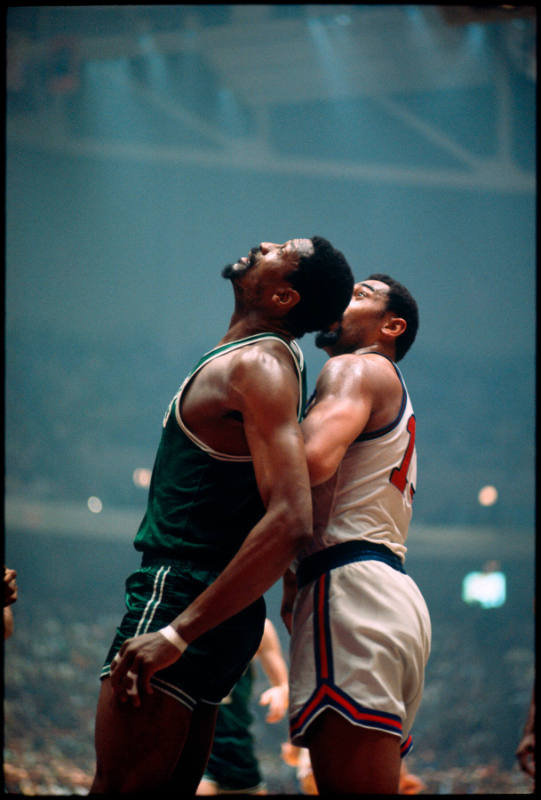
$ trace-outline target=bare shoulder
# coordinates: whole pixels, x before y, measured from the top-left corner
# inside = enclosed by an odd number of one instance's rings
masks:
[[[229,367],[229,378],[230,398],[233,405],[243,407],[256,403],[262,408],[268,408],[277,403],[281,405],[291,403],[297,404],[299,387],[298,378],[292,355],[282,343],[274,340],[263,340],[248,347],[240,349],[233,354]]]
[[[364,353],[357,356],[358,360],[362,365],[365,377],[370,379],[380,385],[392,385],[401,386],[401,382],[394,363],[388,358],[376,353]]]
[[[325,364],[320,373],[318,380],[318,391],[335,394],[343,394],[376,387],[382,384],[389,385],[399,381],[396,371],[389,360],[376,353],[350,353],[332,357]]]
[[[331,357],[324,365],[319,375],[317,383],[319,390],[331,391],[335,393],[346,384],[356,383],[361,378],[364,367],[362,360],[358,358],[355,354],[344,354]]]
[[[239,379],[248,378],[252,381],[256,375],[260,379],[267,377],[277,379],[281,376],[285,379],[291,376],[295,376],[296,372],[292,355],[284,344],[274,339],[264,339],[239,349],[232,354],[230,366],[232,379]]]
[[[360,368],[359,360],[355,354],[344,354],[331,357],[325,363],[320,372],[319,379],[327,380],[334,380]]]

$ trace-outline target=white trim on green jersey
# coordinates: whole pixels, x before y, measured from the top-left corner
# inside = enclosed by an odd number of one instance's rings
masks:
[[[181,430],[197,447],[212,457],[220,460],[234,462],[251,462],[253,458],[249,455],[236,455],[224,453],[215,450],[201,440],[187,428],[180,415],[180,399],[187,386],[200,369],[211,361],[227,353],[262,340],[274,340],[282,343],[292,355],[299,381],[298,419],[301,420],[305,401],[303,376],[304,368],[304,357],[301,349],[295,339],[289,342],[284,338],[276,334],[261,333],[228,343],[217,347],[205,353],[197,364],[185,379],[171,402],[167,413],[164,419],[164,428],[173,406],[175,410],[175,418]]]

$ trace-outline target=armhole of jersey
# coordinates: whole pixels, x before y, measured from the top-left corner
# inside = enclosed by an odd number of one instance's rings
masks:
[[[381,428],[359,436],[354,442],[360,442],[369,440],[383,436],[395,428],[399,423],[404,413],[408,399],[408,394],[403,377],[396,363],[388,356],[382,353],[373,353],[373,355],[378,355],[388,360],[394,368],[400,382],[402,389],[402,396],[400,408],[396,417],[389,423]]]
[[[302,420],[304,408],[303,383],[304,357],[302,350],[295,340],[288,342],[280,337],[272,336],[268,338],[273,338],[282,343],[287,348],[291,355],[296,369],[298,381],[299,395],[297,414],[297,418],[299,422]]]
[[[301,418],[303,402],[302,391],[302,371],[304,359],[302,351],[297,343],[293,341],[289,343],[281,337],[271,334],[259,334],[253,337],[232,342],[207,353],[208,359],[204,356],[183,382],[176,396],[174,410],[176,422],[185,435],[200,449],[213,458],[224,461],[248,463],[252,461],[252,456],[234,455],[220,452],[215,450],[201,440],[189,430],[183,421],[180,412],[181,401],[184,391],[195,376],[206,364],[224,354],[264,339],[272,339],[280,342],[290,351],[297,372],[299,387],[298,420]]]

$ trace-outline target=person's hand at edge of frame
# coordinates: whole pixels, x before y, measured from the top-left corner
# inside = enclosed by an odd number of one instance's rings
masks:
[[[15,570],[4,566],[4,607],[8,606],[16,602],[18,595],[18,589],[16,579],[17,574]]]

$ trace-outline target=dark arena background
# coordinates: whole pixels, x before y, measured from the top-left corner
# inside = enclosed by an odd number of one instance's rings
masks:
[[[93,729],[99,670],[122,610],[125,577],[139,561],[131,544],[142,514],[163,415],[184,374],[225,332],[233,307],[232,292],[220,269],[260,242],[323,235],[345,253],[358,279],[386,271],[408,286],[420,306],[420,334],[401,366],[416,411],[419,472],[406,567],[423,592],[433,619],[433,647],[407,768],[420,778],[426,794],[527,794],[534,786],[514,762],[534,686],[534,559],[536,14],[530,6],[332,5],[10,6],[6,11],[5,564],[17,570],[19,597],[13,608],[14,632],[4,643],[4,762],[6,791],[17,794],[87,794],[94,767]],[[296,772],[280,758],[287,723],[267,724],[256,699],[267,684],[260,672],[254,697],[254,735],[270,793],[299,793]],[[311,388],[325,359],[309,334],[301,340]],[[287,659],[287,633],[279,618],[280,590],[275,585],[266,598]]]

